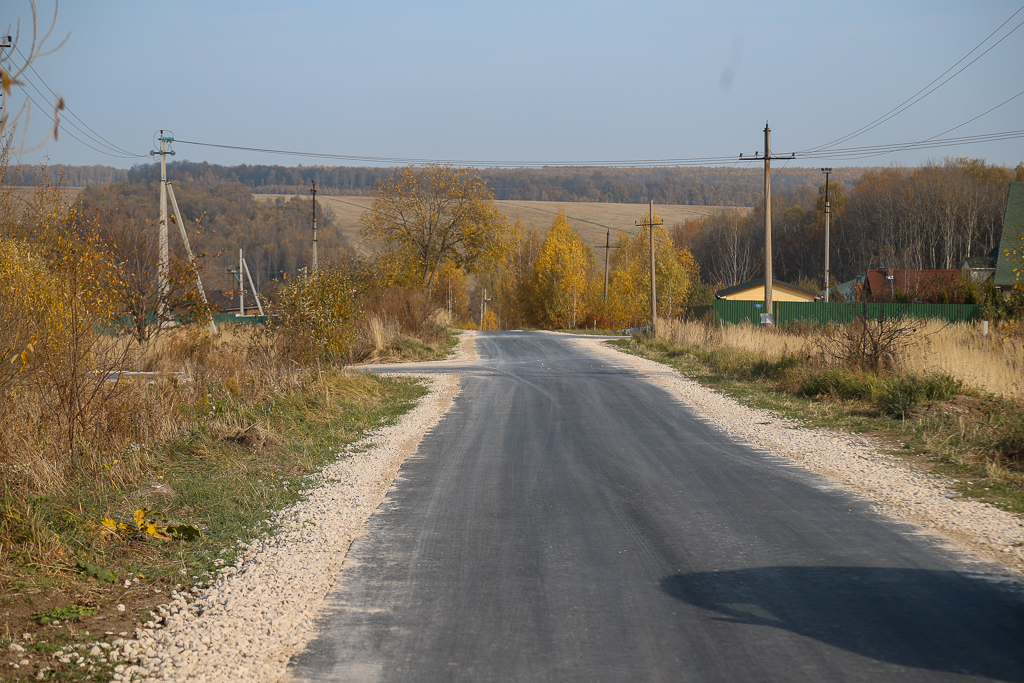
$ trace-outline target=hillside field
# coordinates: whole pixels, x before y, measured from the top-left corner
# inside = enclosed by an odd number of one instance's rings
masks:
[[[523,201],[500,200],[495,203],[514,221],[517,217],[525,224],[533,223],[541,232],[546,232],[560,209],[564,210],[570,221],[588,244],[604,246],[607,228],[612,229],[612,243],[614,244],[616,230],[623,230],[634,235],[637,229],[635,223],[647,214],[649,209],[647,204],[575,202]],[[317,203],[329,206],[335,215],[335,223],[349,243],[355,246],[360,244],[359,229],[361,215],[370,208],[372,197],[352,196],[320,196]],[[655,211],[669,228],[686,220],[701,217],[723,208],[732,209],[745,213],[751,211],[750,207],[728,207],[681,205],[654,205]],[[258,201],[271,201],[276,198],[288,199],[297,195],[275,194],[253,194]]]

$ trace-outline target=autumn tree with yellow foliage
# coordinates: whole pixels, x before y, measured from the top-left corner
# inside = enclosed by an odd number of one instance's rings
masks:
[[[518,219],[512,227],[512,245],[502,265],[498,281],[497,296],[505,321],[510,325],[518,327],[536,325],[538,317],[538,302],[535,289],[534,268],[544,240],[534,225],[525,226]]]
[[[648,226],[649,216],[645,214],[641,222],[642,227],[635,237],[619,232],[617,247],[614,251],[609,286],[609,296],[605,314],[613,326],[622,328],[650,323],[650,230]],[[698,275],[698,266],[689,250],[674,245],[659,216],[654,214],[655,280],[657,312],[659,317],[677,317],[682,314]]]
[[[384,258],[402,266],[397,276],[398,282],[418,287],[429,296],[442,266],[447,262],[469,274],[494,266],[501,261],[509,245],[509,222],[495,203],[483,180],[470,170],[444,165],[433,164],[420,167],[405,167],[376,184],[371,209],[362,216],[362,236],[368,241],[379,241],[385,251]]]
[[[593,251],[584,242],[579,234],[571,225],[563,212],[559,212],[545,238],[534,265],[533,282],[536,306],[537,324],[549,328],[576,328],[593,309],[600,286],[596,271]]]

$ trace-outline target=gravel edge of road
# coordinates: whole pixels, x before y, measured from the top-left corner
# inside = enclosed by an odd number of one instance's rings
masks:
[[[747,407],[682,375],[673,368],[608,346],[603,341],[577,338],[575,342],[594,352],[626,362],[719,429],[751,447],[771,453],[818,474],[872,502],[879,512],[913,524],[949,543],[952,548],[994,560],[1017,573],[1024,574],[1024,519],[985,503],[961,497],[941,477],[921,471],[900,458],[886,453],[869,437],[828,429],[802,427],[767,410]]]
[[[211,586],[188,594],[171,592],[171,602],[156,608],[160,618],[136,629],[134,639],[117,639],[105,654],[109,661],[118,661],[113,680],[127,682],[285,681],[287,664],[315,635],[314,627],[328,593],[341,577],[339,572],[351,543],[391,489],[402,463],[449,409],[459,391],[459,374],[425,376],[429,391],[397,424],[377,429],[338,453],[343,456],[310,478],[302,500],[266,521],[276,532],[239,547],[243,551],[234,564],[223,568]],[[474,331],[463,332],[451,361],[477,360]]]

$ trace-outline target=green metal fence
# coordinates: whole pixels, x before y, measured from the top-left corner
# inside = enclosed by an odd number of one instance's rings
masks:
[[[259,325],[268,324],[269,316],[252,315],[240,317],[234,314],[228,313],[213,314],[214,321],[219,324],[224,323],[247,324],[254,324]]]
[[[749,322],[755,324],[760,324],[760,315],[764,311],[763,302],[718,299],[714,303],[713,307],[715,319],[723,323],[738,324],[744,322]]]
[[[773,303],[773,317],[777,325],[783,325],[797,321],[807,321],[824,325],[830,322],[845,323],[854,321],[858,316],[865,315],[870,319],[887,318],[914,318],[937,319],[953,322],[975,321],[980,319],[981,307],[975,304],[910,304],[798,302],[778,301]],[[744,322],[760,325],[760,316],[763,311],[763,302],[724,300],[716,300],[712,308],[715,319],[721,323],[738,324]],[[699,310],[703,315],[706,310]]]
[[[796,321],[812,321],[823,325],[830,322],[843,323],[852,322],[859,316],[865,316],[869,319],[890,318],[917,318],[945,320],[951,322],[975,321],[980,318],[980,306],[975,304],[917,304],[793,302],[773,302],[776,325],[783,325]]]

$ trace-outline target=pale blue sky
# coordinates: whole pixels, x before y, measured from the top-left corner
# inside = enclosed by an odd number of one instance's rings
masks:
[[[65,47],[35,64],[40,78],[65,98],[72,111],[105,139],[134,153],[149,153],[157,129],[171,129],[179,140],[346,155],[478,161],[562,162],[738,156],[761,149],[764,121],[770,120],[774,153],[806,150],[852,132],[894,108],[965,56],[1020,7],[1021,0],[942,1],[656,2],[475,1],[277,2],[66,0],[60,4],[57,34],[72,33]],[[941,134],[1024,90],[1024,26],[927,99],[842,147],[909,142]],[[792,163],[799,166],[916,164],[930,157],[973,156],[1012,166],[1024,159],[1024,138],[982,144],[903,152],[857,160],[809,159]],[[347,163],[178,145],[176,158],[227,164],[341,165]],[[31,163],[46,154],[52,163],[107,164],[123,168],[150,160],[106,157],[64,134],[59,141],[22,159]],[[1024,95],[951,134],[976,135],[1024,129]],[[7,0],[1,22],[21,17],[24,36],[30,14],[28,0]],[[985,47],[1024,22],[1022,10]],[[41,17],[53,12],[52,0],[38,0]]]

